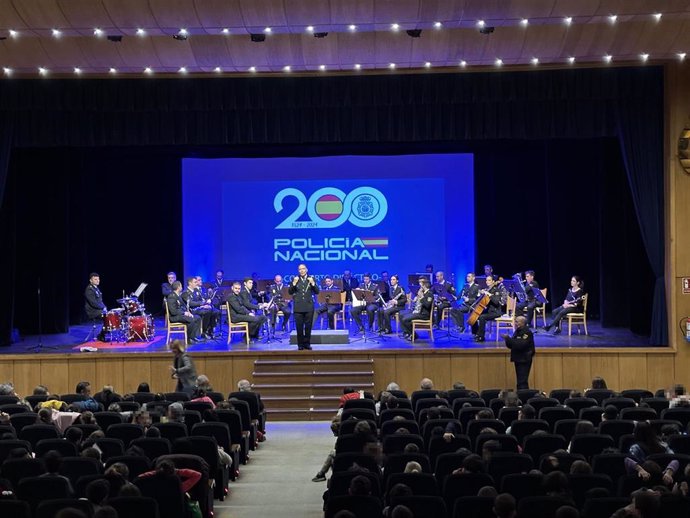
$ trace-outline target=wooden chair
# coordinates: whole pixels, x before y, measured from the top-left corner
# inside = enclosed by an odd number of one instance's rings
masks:
[[[585,335],[588,335],[587,322],[586,312],[587,310],[588,294],[582,295],[583,307],[583,311],[580,313],[568,313],[566,316],[568,320],[568,335],[571,336],[572,326],[573,324],[577,325],[582,324],[584,327]],[[578,326],[578,334],[580,334],[580,330]]]
[[[503,329],[512,333],[514,327],[515,319],[516,297],[508,297],[506,306],[507,308],[506,314],[502,315],[494,320],[495,334],[495,341],[498,342],[500,335],[500,330]]]
[[[543,326],[546,327],[546,302],[540,306],[535,307],[532,321],[533,321],[535,328],[537,323],[538,316],[541,314],[543,321]],[[545,300],[547,298],[547,294],[548,290],[547,288],[540,289],[540,290]]]
[[[291,329],[290,320],[285,320],[285,315],[283,311],[279,310],[276,314],[276,322],[279,317],[283,317],[283,325],[287,333],[290,333]]]
[[[334,329],[337,329],[338,322],[341,321],[344,329],[346,329],[346,315],[345,311],[346,303],[345,298],[346,300],[346,292],[341,292],[340,295],[341,310],[334,314]]]
[[[412,325],[412,343],[416,342],[415,341],[415,337],[416,331],[420,330],[424,330],[429,332],[430,341],[433,342],[434,341],[433,330],[433,310],[432,310],[428,319],[426,320],[419,319],[415,319],[411,321]]]
[[[179,333],[183,333],[184,337],[185,344],[189,343],[188,342],[187,337],[187,325],[184,323],[174,323],[170,322],[169,317],[169,309],[166,297],[164,299],[165,315],[165,325],[167,330],[166,345],[170,343],[171,334]]]
[[[248,346],[250,341],[249,330],[249,322],[241,322],[233,323],[231,319],[230,305],[226,303],[226,313],[228,324],[228,332],[227,345],[230,345],[233,334],[245,334],[246,343]]]

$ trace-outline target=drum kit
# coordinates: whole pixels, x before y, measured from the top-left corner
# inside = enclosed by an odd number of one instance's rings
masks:
[[[119,298],[116,302],[123,307],[112,309],[103,315],[103,329],[105,333],[109,333],[114,341],[130,342],[137,341],[149,341],[153,340],[155,333],[154,320],[151,314],[145,314],[145,307],[143,303],[139,302],[138,297],[134,296]]]

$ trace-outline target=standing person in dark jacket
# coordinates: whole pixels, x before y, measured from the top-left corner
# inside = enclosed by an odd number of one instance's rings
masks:
[[[99,290],[100,278],[98,273],[92,272],[89,277],[89,283],[85,290],[84,296],[85,298],[85,311],[89,320],[94,322],[101,318],[107,311],[107,309],[104,303],[101,291]],[[105,338],[105,330],[102,328],[97,337],[99,341],[103,341]]]
[[[298,265],[298,276],[294,277],[288,291],[293,298],[294,304],[293,311],[295,324],[297,332],[297,338],[298,350],[311,350],[311,346],[310,341],[314,310],[314,303],[313,296],[319,293],[319,288],[312,276],[307,277],[308,270],[305,264]]]
[[[174,362],[171,368],[171,377],[177,380],[176,392],[186,392],[191,396],[193,392],[197,375],[194,363],[190,356],[186,352],[186,345],[180,340],[175,340],[170,344],[170,348],[174,355]]]
[[[535,351],[535,347],[533,335],[531,331],[527,326],[527,320],[523,315],[515,318],[516,328],[512,337],[507,334],[503,336],[506,346],[511,350],[510,361],[514,363],[516,374],[517,389],[529,389],[528,379]]]

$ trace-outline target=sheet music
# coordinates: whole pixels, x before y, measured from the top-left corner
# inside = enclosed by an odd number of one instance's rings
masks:
[[[138,298],[148,285],[147,283],[142,282],[138,287],[136,291],[133,294],[133,296]]]

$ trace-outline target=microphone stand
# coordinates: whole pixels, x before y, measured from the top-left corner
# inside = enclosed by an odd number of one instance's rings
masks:
[[[35,345],[26,347],[26,350],[37,352],[39,352],[43,349],[58,349],[54,346],[47,346],[43,345],[42,340],[42,318],[41,295],[41,286],[40,277],[37,280],[37,290],[38,312],[38,328],[39,326],[38,343]]]

